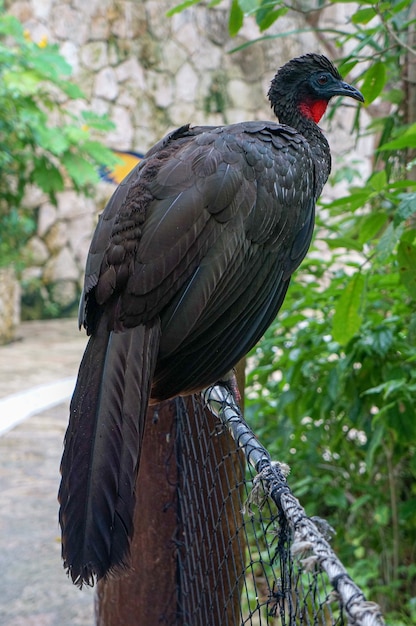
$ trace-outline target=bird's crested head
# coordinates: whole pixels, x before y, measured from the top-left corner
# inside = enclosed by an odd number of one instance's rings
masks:
[[[314,53],[310,53],[293,59],[280,68],[271,83],[268,95],[272,108],[282,123],[291,124],[294,114],[299,114],[317,123],[322,117],[331,98],[335,96],[347,96],[362,102],[364,101],[362,94],[354,87],[344,81],[337,69],[325,56]]]

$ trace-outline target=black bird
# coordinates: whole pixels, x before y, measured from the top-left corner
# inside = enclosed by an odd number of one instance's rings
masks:
[[[327,57],[309,53],[284,64],[272,81],[268,96],[279,122],[254,121],[219,127],[180,127],[156,144],[116,190],[100,218],[89,250],[79,320],[91,336],[82,360],[72,401],[61,466],[62,478],[59,493],[63,561],[75,585],[89,584],[128,564],[129,544],[133,530],[134,492],[147,404],[197,391],[222,379],[262,336],[282,305],[291,276],[308,251],[313,229],[315,204],[330,173],[331,159],[328,143],[317,125],[332,96],[348,96],[363,102],[362,93],[344,81]]]

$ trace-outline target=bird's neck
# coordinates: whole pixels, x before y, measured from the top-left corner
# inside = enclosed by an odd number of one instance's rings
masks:
[[[329,145],[326,138],[320,129],[316,124],[315,124],[302,132],[312,149],[312,153],[315,166],[315,181],[316,179],[315,195],[316,199],[319,197],[331,171],[331,154]]]
[[[320,194],[327,180],[331,170],[331,157],[329,145],[325,137],[317,123],[321,118],[327,106],[327,102],[315,101],[303,101],[296,106],[279,107],[275,112],[279,119],[279,122],[290,126],[298,131],[306,139],[310,146],[315,165],[316,179],[316,199]]]

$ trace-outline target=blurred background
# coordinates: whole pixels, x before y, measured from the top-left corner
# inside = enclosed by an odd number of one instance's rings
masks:
[[[35,416],[0,437],[2,506],[0,536],[15,532],[15,541],[0,549],[0,580],[8,591],[0,602],[0,621],[8,626],[92,623],[92,598],[72,589],[60,567],[55,495],[67,406],[58,404],[68,398],[86,338],[77,334],[76,316],[87,252],[96,221],[116,185],[144,153],[167,132],[186,123],[218,125],[273,117],[265,94],[277,68],[293,57],[314,50],[328,55],[365,95],[367,105],[359,110],[347,102],[333,108],[321,123],[333,151],[333,174],[320,202],[314,245],[295,280],[279,319],[249,359],[246,414],[254,429],[273,454],[293,467],[292,488],[309,513],[326,517],[338,532],[333,544],[357,581],[397,624],[416,624],[416,459],[415,300],[416,296],[415,189],[416,110],[415,9],[411,1],[379,2],[233,0],[229,2],[186,2],[177,8],[172,0],[7,0],[0,3],[0,404],[0,421],[38,411]],[[34,505],[41,519],[43,497],[53,533],[39,539],[39,547],[51,542],[49,555],[34,575],[30,568],[10,569],[13,558],[38,563],[30,531]],[[38,501],[27,486],[38,459],[47,463]],[[23,583],[31,590],[33,585],[63,585],[51,601],[47,594],[21,593]],[[14,506],[23,520],[24,543],[17,540]],[[76,602],[86,602],[85,612],[68,617]],[[20,393],[36,389],[40,401]],[[15,480],[26,487],[20,493]]]

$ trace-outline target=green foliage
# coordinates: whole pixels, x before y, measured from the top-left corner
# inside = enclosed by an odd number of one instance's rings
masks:
[[[416,388],[415,351],[416,317],[413,298],[402,283],[396,249],[388,251],[382,244],[375,253],[382,236],[373,241],[372,252],[378,256],[369,267],[349,261],[338,252],[325,262],[311,255],[289,290],[286,302],[278,319],[252,354],[252,367],[248,376],[247,416],[261,440],[266,443],[273,457],[288,463],[292,469],[290,484],[310,514],[325,517],[338,532],[333,541],[335,549],[354,577],[371,598],[379,600],[384,607],[393,610],[415,595],[414,576],[404,565],[410,565],[416,538],[415,518],[416,506],[416,423],[415,406]],[[358,320],[352,328],[347,321],[350,311],[355,309]],[[345,319],[345,330],[339,329],[340,317]]]
[[[363,129],[358,109],[353,129],[358,133],[372,134],[378,145],[374,159],[374,172],[363,182],[356,164],[339,166],[333,180],[350,186],[346,195],[319,207],[316,235],[312,249],[296,275],[277,320],[250,356],[246,406],[247,416],[260,440],[268,447],[274,458],[291,464],[290,485],[310,515],[324,516],[337,531],[333,545],[355,580],[388,614],[391,625],[416,624],[416,568],[414,564],[416,537],[416,184],[415,179],[416,113],[406,99],[409,59],[416,55],[410,35],[416,24],[411,0],[378,1],[360,0],[346,27],[320,28],[320,17],[326,6],[325,2],[306,3],[271,0],[234,0],[229,16],[229,33],[236,36],[246,15],[255,18],[260,34],[292,8],[305,22],[296,32],[319,31],[320,44],[339,51],[338,67],[344,76],[353,70],[373,121]],[[257,41],[293,35],[294,31],[262,36]],[[344,0],[331,0],[334,5]]]
[[[292,465],[291,485],[310,513],[323,516],[339,531],[332,543],[358,584],[392,616],[392,623],[414,624],[413,600],[416,596],[414,550],[416,543],[416,252],[416,182],[409,175],[412,151],[416,146],[416,124],[406,124],[402,75],[407,53],[406,43],[410,2],[378,3],[361,1],[361,8],[352,16],[349,33],[337,33],[336,46],[348,43],[351,53],[339,62],[342,73],[355,67],[360,88],[366,98],[366,106],[382,99],[389,114],[374,119],[367,131],[380,136],[374,171],[365,182],[358,179],[357,172],[345,166],[337,175],[349,183],[349,194],[319,207],[316,242],[289,290],[283,310],[259,346],[253,351],[248,379],[247,414],[261,440],[267,444],[273,456]],[[354,125],[358,132],[363,131],[358,114]],[[273,11],[280,2],[267,3],[268,11]]]
[[[37,215],[25,208],[25,195],[30,185],[37,187],[45,193],[52,202],[56,203],[56,194],[68,184],[80,192],[88,193],[92,185],[98,181],[98,167],[115,161],[110,150],[91,138],[91,132],[102,132],[112,127],[109,121],[86,111],[79,116],[69,113],[67,106],[71,101],[85,99],[82,90],[69,80],[71,69],[54,44],[50,45],[44,40],[37,44],[32,41],[17,19],[3,12],[0,7],[0,171],[2,183],[0,191],[0,265],[19,261],[22,249],[35,227]]]

